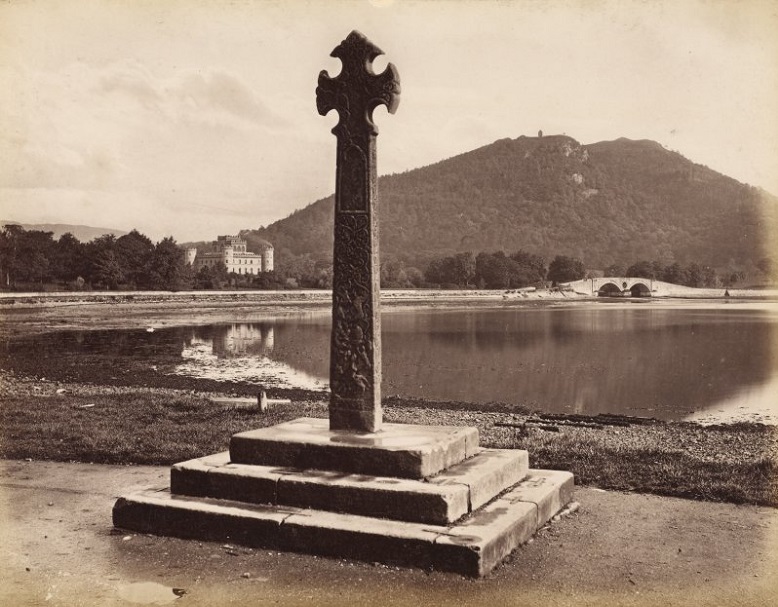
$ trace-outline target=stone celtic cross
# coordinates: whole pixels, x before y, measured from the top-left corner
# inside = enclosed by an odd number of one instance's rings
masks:
[[[342,61],[342,72],[333,79],[324,71],[320,72],[316,92],[318,112],[323,115],[334,109],[339,113],[339,121],[332,131],[337,136],[333,292],[333,308],[330,371],[331,398],[329,408],[329,429],[359,432],[375,432],[381,429],[381,354],[379,284],[380,273],[378,240],[376,146],[377,129],[372,119],[373,110],[383,103],[394,114],[399,101],[399,78],[396,68],[390,63],[384,72],[377,75],[372,70],[373,59],[384,53],[358,31],[354,31],[330,53]]]

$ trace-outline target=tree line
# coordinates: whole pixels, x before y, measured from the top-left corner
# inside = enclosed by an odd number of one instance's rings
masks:
[[[84,244],[69,232],[54,240],[52,231],[25,230],[19,225],[8,224],[0,232],[0,285],[3,289],[18,290],[38,290],[63,288],[70,290],[162,290],[217,289],[227,287],[279,288],[284,281],[272,271],[258,275],[237,275],[229,272],[223,263],[195,271],[187,262],[183,251],[173,237],[166,237],[156,243],[135,229],[119,238],[107,233]]]
[[[467,252],[432,260],[426,269],[425,276],[427,283],[445,287],[473,287],[490,289],[519,288],[530,286],[542,286],[548,281],[555,283],[574,281],[586,277],[586,269],[582,261],[576,258],[561,255],[557,256],[547,265],[544,257],[521,250],[508,256],[503,250],[494,253],[482,252],[475,255],[471,252]]]
[[[446,288],[469,288],[508,289],[564,283],[597,276],[597,272],[587,269],[580,259],[558,254],[547,266],[544,257],[522,250],[509,255],[501,250],[494,253],[482,252],[474,255],[471,251],[431,260],[424,274],[426,285]],[[686,265],[675,262],[668,265],[658,261],[639,261],[627,266],[623,264],[611,264],[602,271],[603,276],[647,278],[692,287],[732,287],[745,281],[769,283],[776,265],[767,256],[758,262],[754,271],[750,272],[732,266],[717,270],[710,266],[693,262]]]
[[[100,236],[84,244],[69,232],[55,240],[52,232],[24,229],[17,225],[5,225],[0,233],[0,278],[4,289],[41,288],[53,285],[74,290],[91,289],[171,289],[184,288],[193,278],[191,269],[185,262],[183,252],[172,237],[165,238],[155,244],[149,238],[135,230],[118,238],[111,234]]]
[[[284,248],[278,253],[276,271],[252,275],[229,274],[224,263],[199,268],[197,272],[187,263],[182,249],[171,236],[156,243],[136,230],[122,236],[104,235],[84,244],[68,232],[55,240],[52,232],[25,230],[19,225],[8,224],[0,232],[0,288],[15,290],[41,290],[54,287],[75,290],[168,290],[242,288],[276,289],[289,288],[330,288],[332,284],[332,262],[318,259],[309,254],[294,254]],[[568,282],[594,276],[579,258],[557,255],[548,265],[544,257],[520,249],[511,255],[502,251],[473,253],[467,252],[432,259],[424,271],[393,257],[383,260],[380,269],[381,286],[387,288],[417,288],[421,287],[509,289]],[[642,260],[629,265],[613,264],[604,269],[605,276],[638,277],[694,287],[731,287],[746,281],[768,283],[774,275],[775,263],[765,256],[749,272],[733,265],[718,270],[696,262],[685,265]]]

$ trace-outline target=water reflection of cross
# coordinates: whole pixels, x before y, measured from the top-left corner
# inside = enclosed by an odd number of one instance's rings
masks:
[[[369,432],[380,431],[382,419],[380,394],[381,368],[377,194],[376,151],[375,139],[378,131],[372,119],[373,109],[383,104],[394,114],[399,101],[399,78],[396,68],[390,63],[382,74],[372,72],[372,61],[383,52],[357,31],[353,31],[330,55],[342,61],[342,72],[333,79],[324,70],[320,73],[316,92],[318,112],[323,116],[333,109],[339,113],[339,121],[332,131],[337,137],[335,228],[333,268],[333,316],[330,369],[331,396],[329,410],[330,429]]]

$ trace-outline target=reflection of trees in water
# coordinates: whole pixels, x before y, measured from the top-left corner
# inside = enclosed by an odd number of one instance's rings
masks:
[[[487,310],[436,314],[432,313],[421,313],[414,319],[391,317],[396,327],[405,332],[429,335],[433,341],[454,343],[464,347],[473,347],[487,350],[528,347],[538,343],[556,342],[573,343],[583,341],[592,333],[618,333],[654,330],[657,325],[672,323],[672,318],[662,322],[649,310],[613,309],[595,310],[545,309],[539,310],[524,309],[511,311]]]
[[[16,358],[30,357],[40,359],[68,356],[68,357],[89,356],[146,358],[168,357],[179,357],[182,350],[184,328],[172,328],[150,332],[142,329],[129,331],[103,330],[85,331],[64,331],[10,339],[6,345],[6,352]]]
[[[329,367],[331,328],[327,318],[327,322],[297,322],[293,320],[278,322],[275,326],[275,346],[272,358],[285,363],[313,377],[329,380]]]
[[[582,309],[391,313],[383,316],[383,393],[434,399],[482,402],[498,401],[531,405],[551,411],[610,412],[628,411],[658,417],[673,417],[685,410],[711,406],[747,386],[762,384],[774,371],[770,365],[771,332],[776,327],[758,313],[728,313],[706,310],[606,309]],[[273,357],[318,378],[329,376],[329,326],[283,323],[276,324],[276,346]]]
[[[559,310],[465,313],[460,323],[455,315],[428,316],[394,323],[385,323],[384,348],[385,393],[449,400],[500,401],[525,404],[548,410],[608,411],[643,410],[650,416],[672,416],[673,412],[714,405],[746,386],[765,383],[773,372],[770,360],[772,324],[757,314],[719,316],[713,311],[603,309],[599,310]],[[413,339],[408,339],[407,331],[413,328]]]
[[[190,346],[194,343],[208,343],[212,348],[212,352],[220,358],[228,358],[234,356],[242,356],[253,355],[266,356],[274,350],[275,344],[275,328],[273,323],[234,323],[229,325],[210,325],[190,328],[185,345]]]

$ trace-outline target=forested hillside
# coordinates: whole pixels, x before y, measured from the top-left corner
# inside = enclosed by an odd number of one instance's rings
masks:
[[[776,230],[778,201],[773,196],[697,164],[653,142],[622,139],[583,146],[568,136],[523,137],[506,139],[429,166],[380,179],[380,243],[382,260],[398,260],[423,269],[430,260],[461,252],[522,250],[542,256],[566,255],[581,259],[589,269],[646,259],[685,264],[693,262],[719,267],[750,267],[769,254],[768,229]],[[250,245],[253,238],[264,238],[275,246],[277,262],[283,266],[285,257],[303,256],[312,264],[331,259],[333,198],[318,201],[265,228],[243,231]]]

